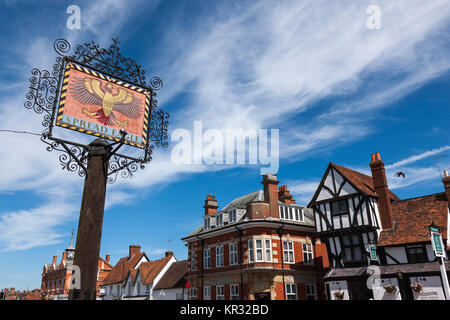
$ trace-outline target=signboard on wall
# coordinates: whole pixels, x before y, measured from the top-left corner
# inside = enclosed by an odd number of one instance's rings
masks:
[[[441,235],[439,227],[438,227],[432,223],[429,227],[431,239],[432,247],[436,257],[441,257],[445,258],[446,256],[444,245],[442,239],[442,235]]]
[[[432,246],[436,257],[444,257],[446,256],[441,233],[432,231],[431,234]]]
[[[69,61],[65,68],[56,120],[56,125],[83,133],[117,141],[121,140],[120,129],[125,129],[127,133],[125,137],[125,144],[140,148],[145,148],[147,140],[150,104],[150,93],[147,89],[122,81],[110,76],[94,71],[76,63]]]
[[[376,246],[374,245],[369,245],[370,259],[373,261],[377,261],[378,259],[377,260]]]

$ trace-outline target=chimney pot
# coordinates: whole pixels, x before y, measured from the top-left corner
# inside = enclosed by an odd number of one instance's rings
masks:
[[[174,255],[173,251],[166,251],[165,253],[165,257],[173,256]]]
[[[57,261],[57,256],[53,256],[53,260],[52,264],[55,265],[56,265]]]
[[[217,213],[217,207],[218,209],[217,201],[214,195],[211,195],[207,194],[207,198],[206,198],[204,207],[205,211],[205,216],[209,215],[213,215]]]
[[[110,263],[110,255],[108,254],[107,253],[105,258],[106,262]]]
[[[444,170],[444,176],[447,177],[449,176],[449,171],[448,170]]]

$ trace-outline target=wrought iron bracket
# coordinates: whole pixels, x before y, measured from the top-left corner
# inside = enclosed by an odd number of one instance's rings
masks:
[[[163,84],[160,78],[152,77],[147,84],[145,72],[135,60],[122,56],[119,46],[120,42],[115,38],[109,48],[102,48],[93,41],[75,46],[73,55],[69,56],[71,45],[66,39],[55,39],[53,47],[57,55],[55,63],[50,71],[33,68],[31,72],[30,85],[26,98],[25,107],[43,115],[41,140],[47,145],[46,149],[50,152],[55,150],[60,152],[59,160],[63,169],[78,173],[82,178],[87,172],[87,162],[89,154],[89,146],[72,141],[65,140],[54,136],[53,131],[65,65],[69,60],[96,71],[146,89],[150,92],[150,112],[147,131],[148,136],[142,157],[134,157],[118,152],[124,143],[125,132],[120,141],[108,144],[115,147],[108,155],[108,183],[114,183],[118,174],[124,178],[131,177],[139,168],[144,169],[146,164],[152,160],[152,154],[155,146],[164,148],[168,147],[168,121],[169,115],[158,107],[158,102],[156,98],[156,91],[162,88]]]

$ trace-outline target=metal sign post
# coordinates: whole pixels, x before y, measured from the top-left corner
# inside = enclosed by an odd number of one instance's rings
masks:
[[[450,288],[446,271],[445,262],[446,255],[443,242],[441,233],[439,228],[433,222],[429,227],[432,245],[434,253],[438,260],[440,265],[440,269],[443,285],[444,293],[446,300],[450,300]]]
[[[124,178],[131,177],[139,168],[144,169],[146,164],[150,162],[154,147],[167,147],[169,115],[157,107],[156,91],[162,87],[162,81],[157,77],[152,77],[148,84],[145,80],[145,72],[135,60],[121,56],[118,39],[113,39],[113,44],[106,50],[93,42],[77,45],[72,56],[65,55],[70,51],[70,43],[64,39],[56,39],[53,48],[58,55],[51,71],[33,68],[25,107],[43,115],[41,140],[47,145],[47,151],[61,151],[59,158],[63,170],[74,171],[85,179],[75,251],[74,266],[79,267],[80,287],[70,291],[69,299],[96,300],[98,263],[107,183],[114,183],[118,175]],[[82,143],[57,137],[54,132],[55,126],[98,138],[87,145]],[[118,152],[124,145],[139,150],[141,154]]]

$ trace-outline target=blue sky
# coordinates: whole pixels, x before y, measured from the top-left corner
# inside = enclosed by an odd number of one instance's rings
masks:
[[[158,94],[159,106],[170,113],[170,132],[179,128],[192,130],[194,120],[203,121],[204,128],[256,128],[279,129],[280,168],[277,174],[282,184],[287,184],[299,203],[306,204],[311,197],[329,161],[368,173],[371,153],[380,152],[388,170],[388,179],[397,196],[405,198],[443,191],[439,169],[450,167],[449,91],[450,45],[447,35],[450,30],[450,9],[447,0],[415,1],[216,1],[48,1],[1,1],[0,20],[0,129],[42,131],[40,116],[23,107],[31,68],[50,69],[56,59],[52,47],[54,39],[64,37],[73,45],[93,40],[108,47],[112,37],[119,37],[122,54],[136,59],[150,75],[157,75],[165,82]],[[221,207],[234,198],[261,188],[260,167],[253,165],[175,165],[171,160],[171,150],[176,143],[171,143],[167,150],[156,149],[152,163],[130,180],[120,180],[109,186],[102,236],[101,255],[110,254],[113,263],[127,254],[128,244],[140,244],[152,260],[158,258],[167,250],[173,250],[178,259],[186,259],[187,251],[181,238],[201,224],[205,195],[214,191]],[[0,277],[0,287],[39,288],[43,263],[50,263],[53,255],[60,257],[70,238],[71,230],[77,227],[83,180],[75,174],[61,171],[57,152],[48,153],[37,136],[13,134],[0,132]],[[81,10],[81,30],[66,29],[67,6],[77,4]],[[366,25],[368,5],[377,4],[381,10],[381,29],[369,30]],[[406,173],[406,179],[393,178],[398,169]]]

